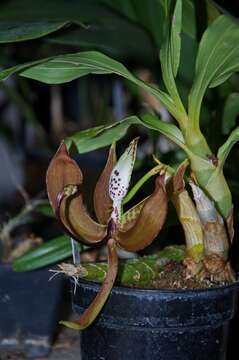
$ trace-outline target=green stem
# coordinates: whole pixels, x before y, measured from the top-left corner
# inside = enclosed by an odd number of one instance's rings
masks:
[[[119,285],[126,286],[149,287],[154,279],[156,279],[159,273],[168,262],[173,261],[181,262],[185,257],[185,247],[176,245],[174,246],[170,246],[152,255],[141,257],[120,262],[119,266],[119,270],[116,281]],[[77,277],[85,280],[103,282],[106,276],[108,268],[108,264],[105,262],[99,262],[97,263],[89,263],[83,264],[74,268]],[[72,272],[72,264],[70,271],[68,264],[61,264],[60,267],[64,273],[70,276]],[[66,273],[68,269],[69,273]]]
[[[130,201],[149,178],[159,173],[163,166],[164,167],[166,166],[162,165],[158,165],[153,168],[140,179],[127,194],[123,200],[123,205],[124,205]]]

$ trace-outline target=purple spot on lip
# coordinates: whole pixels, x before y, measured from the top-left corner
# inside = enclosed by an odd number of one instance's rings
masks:
[[[117,177],[119,175],[119,171],[117,170],[115,170],[114,173]]]

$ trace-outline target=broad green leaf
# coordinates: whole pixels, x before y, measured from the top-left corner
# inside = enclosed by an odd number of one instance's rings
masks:
[[[72,54],[68,54],[49,58],[38,61],[17,66],[4,70],[0,75],[0,80],[14,73],[20,73],[20,75],[40,81],[50,84],[58,84],[68,82],[88,74],[115,74],[123,77],[140,86],[146,91],[150,93],[158,99],[169,111],[175,118],[185,117],[185,114],[180,112],[176,107],[169,95],[153,86],[147,84],[133,75],[133,74],[128,71],[124,65],[99,52],[89,51],[91,52],[84,52]]]
[[[183,149],[186,150],[186,147],[183,136],[181,132],[178,127],[173,124],[167,123],[161,120],[155,116],[151,114],[146,114],[139,118],[136,116],[132,116],[118,122],[105,126],[97,127],[79,132],[66,139],[67,145],[69,149],[72,145],[75,145],[79,153],[85,153],[91,151],[110,145],[113,141],[117,141],[125,135],[128,129],[132,125],[142,125],[146,127],[151,129],[156,130],[167,137]]]
[[[235,144],[239,141],[239,127],[237,127],[229,136],[226,142],[219,148],[217,158],[218,156],[219,161],[219,165],[222,170],[223,167],[225,162],[228,155],[229,155],[230,151]]]
[[[88,23],[93,23],[105,18],[113,14],[98,0],[73,0],[69,1],[61,0],[40,0],[36,1],[28,0],[9,0],[0,2],[0,20],[17,21],[25,21],[23,22],[32,21],[76,21]]]
[[[222,130],[223,134],[228,134],[235,125],[236,123],[236,119],[239,114],[239,93],[231,93],[226,100],[223,112],[222,121]]]
[[[146,32],[150,34],[154,40],[156,46],[159,48],[161,45],[163,37],[163,27],[165,16],[164,17],[163,5],[162,1],[149,0],[145,1],[131,0],[120,0],[116,1],[108,0],[103,0],[107,5],[125,16],[129,19],[139,24],[144,28]]]
[[[181,36],[182,14],[182,2],[181,0],[177,0],[176,3],[172,19],[171,30],[170,42],[171,58],[173,73],[174,77],[176,77],[180,61],[181,41]]]
[[[181,0],[177,0],[175,6],[174,10],[171,14],[170,9],[171,5],[171,1],[168,2],[168,7],[166,4],[166,10],[165,38],[162,46],[160,52],[160,56],[162,71],[163,79],[166,87],[176,106],[180,112],[184,113],[184,117],[180,122],[181,126],[185,126],[186,114],[178,92],[175,80],[177,73],[180,61],[181,42],[181,38],[182,10],[182,4]]]
[[[193,82],[195,71],[195,65],[198,48],[198,44],[196,40],[184,33],[182,33],[181,38],[181,52],[180,63],[177,76],[177,88],[183,103],[186,108],[188,101],[188,95]]]
[[[147,127],[158,131],[174,142],[176,144],[185,150],[186,148],[183,135],[182,134],[180,130],[176,125],[169,123],[167,123],[161,120],[155,116],[151,114],[146,114],[141,117],[142,124]]]
[[[113,141],[117,141],[125,135],[129,127],[130,126],[136,124],[141,124],[140,120],[136,116],[132,116],[121,121],[105,126],[97,127],[79,132],[66,139],[66,142],[69,148],[73,144],[76,146],[79,153],[84,153],[98,149],[112,144]]]
[[[194,2],[195,1],[186,0],[182,1],[182,3],[183,8],[182,11],[182,29],[184,33],[185,33],[193,39],[196,39],[196,21],[194,5],[195,5]]]
[[[121,13],[125,16],[134,21],[137,21],[137,16],[134,9],[133,2],[130,0],[121,0],[117,1],[107,0],[102,0],[102,3],[104,3],[115,10],[120,12]]]
[[[13,66],[2,71],[0,71],[0,81],[3,80],[4,80],[8,77],[16,73],[18,73],[32,66],[36,66],[36,65],[41,63],[45,61],[45,59],[41,60],[38,60],[30,62],[29,62],[22,64]]]
[[[227,16],[223,15],[217,18],[207,29],[204,33],[199,46],[196,65],[196,74],[193,86],[190,92],[189,101],[189,117],[191,122],[191,126],[197,129],[199,125],[199,120],[201,104],[205,92],[208,87],[214,87],[219,85],[230,77],[232,73],[239,70],[239,25]]]
[[[40,21],[28,22],[18,21],[14,22],[6,21],[0,21],[0,43],[5,43],[16,42],[34,39],[39,38],[48,34],[56,31],[65,26],[67,22]]]
[[[163,26],[165,19],[163,9],[162,1],[156,0],[149,0],[145,1],[131,0],[132,6],[134,10],[137,17],[137,21],[149,32],[151,33],[157,47],[160,48],[162,43],[163,35]]]
[[[104,19],[103,23],[93,24],[86,28],[70,29],[66,31],[51,35],[46,40],[53,43],[70,46],[80,50],[94,50],[101,51],[105,54],[119,60],[130,61],[136,61],[137,63],[150,64],[158,59],[154,50],[152,40],[148,34],[140,27],[136,24],[115,14],[115,15],[108,19]]]
[[[181,41],[181,37],[182,13],[182,0],[177,0],[172,14],[170,10],[171,5],[171,1],[168,1],[165,9],[166,13],[165,36],[160,52],[160,56],[162,69],[163,73],[164,81],[170,93],[171,87],[175,87],[175,83],[171,85],[171,81],[176,77],[180,61]]]
[[[14,261],[13,266],[14,270],[19,272],[24,271],[28,271],[43,267],[57,262],[67,258],[72,255],[72,251],[70,239],[68,236],[60,236],[47,242],[40,246],[35,249],[31,250],[27,253],[21,257]]]
[[[114,9],[121,13],[125,16],[131,20],[138,23],[146,29],[151,34],[154,39],[155,43],[158,47],[161,47],[163,39],[163,25],[165,24],[164,1],[162,0],[149,0],[145,1],[131,0],[121,0],[117,1],[107,0],[102,1],[107,4]],[[194,39],[196,36],[196,30],[195,15],[194,2],[190,0],[183,0],[183,9],[182,28],[185,33]]]

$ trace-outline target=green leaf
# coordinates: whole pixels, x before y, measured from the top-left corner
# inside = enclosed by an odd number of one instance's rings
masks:
[[[85,52],[62,55],[41,60],[36,62],[20,65],[6,70],[0,73],[0,80],[5,78],[10,75],[17,72],[23,76],[37,80],[49,84],[58,84],[68,82],[88,74],[115,74],[123,77],[140,86],[146,91],[150,93],[158,99],[162,104],[166,106],[171,114],[177,118],[185,115],[180,113],[180,110],[176,108],[170,96],[162,91],[153,86],[147,84],[136,77],[126,69],[124,65],[99,52],[89,51],[91,52]]]
[[[180,32],[181,34],[182,18],[182,2],[181,0],[177,0],[176,3],[172,19],[170,43],[171,59],[174,77],[176,77],[180,61],[181,41],[181,37]]]
[[[145,32],[150,34],[154,40],[155,44],[158,48],[161,46],[163,35],[163,26],[165,18],[163,10],[163,5],[162,1],[149,0],[145,1],[131,0],[120,0],[116,1],[108,0],[103,0],[107,5],[136,23],[140,24],[144,28]]]
[[[19,272],[24,271],[28,271],[40,268],[57,262],[66,259],[72,255],[72,251],[70,239],[68,236],[60,236],[47,242],[40,246],[35,249],[31,250],[13,262],[13,269]]]
[[[224,108],[223,112],[222,121],[222,130],[223,134],[228,134],[235,125],[236,123],[236,119],[239,114],[239,93],[232,93],[227,97]]]
[[[182,28],[183,32],[189,36],[193,39],[196,39],[196,25],[195,8],[195,4],[193,0],[192,1],[188,0],[186,0],[182,1],[182,3],[183,8],[182,11]]]
[[[183,149],[184,150],[186,150],[185,141],[184,143],[184,138],[180,130],[176,125],[169,123],[167,123],[161,120],[155,116],[149,113],[142,116],[141,119],[143,125],[151,129],[157,130]]]
[[[132,116],[120,121],[106,126],[102,126],[93,128],[79,132],[66,139],[67,147],[69,148],[73,145],[75,145],[79,153],[85,153],[91,151],[110,145],[114,141],[121,139],[126,133],[128,129],[131,125],[142,125],[146,127],[151,129],[156,130],[167,137],[179,146],[186,151],[187,150],[182,133],[181,132],[178,127],[173,124],[167,123],[161,120],[155,116],[151,114],[146,114],[139,118],[136,116]]]
[[[229,155],[230,151],[235,144],[239,141],[239,127],[237,127],[230,135],[225,143],[219,148],[217,156],[219,160],[219,165],[222,170],[223,167],[225,162],[228,155]]]
[[[208,87],[214,87],[219,85],[229,78],[232,74],[234,72],[239,70],[239,25],[227,16],[223,15],[217,18],[207,29],[204,33],[199,46],[196,65],[196,74],[193,86],[190,92],[189,101],[189,117],[192,125],[196,130],[199,126],[199,120],[201,104],[205,92]]]
[[[181,38],[182,12],[182,4],[181,0],[177,0],[175,6],[174,10],[171,14],[170,10],[171,0],[166,7],[167,20],[165,26],[166,32],[166,36],[160,51],[160,56],[162,71],[163,79],[166,87],[174,102],[176,107],[184,114],[183,119],[176,118],[182,126],[185,126],[185,121],[187,116],[180,98],[175,81],[180,61],[181,42]]]
[[[0,81],[3,80],[4,80],[8,77],[16,73],[18,73],[25,70],[26,69],[32,66],[36,66],[36,65],[41,63],[45,61],[45,59],[41,60],[40,60],[24,63],[25,64],[16,65],[12,67],[6,69],[2,71],[0,71]]]
[[[69,1],[61,0],[40,0],[36,1],[28,0],[8,0],[6,1],[1,1],[0,6],[0,20],[17,21],[21,21],[25,22],[30,21],[69,21],[90,23],[98,21],[113,14],[98,0],[73,0]]]
[[[51,43],[72,46],[77,49],[82,50],[94,50],[101,51],[105,54],[111,56],[117,60],[132,61],[136,61],[137,63],[150,64],[156,59],[156,55],[154,51],[152,40],[148,34],[140,27],[137,24],[133,23],[129,20],[123,18],[116,13],[109,18],[104,19],[101,23],[91,25],[86,28],[70,29],[66,31],[51,35],[46,40]]]
[[[130,126],[136,124],[141,124],[141,121],[135,116],[131,116],[123,120],[109,125],[97,127],[82,131],[77,133],[66,139],[66,141],[68,148],[73,144],[76,146],[79,153],[84,153],[92,151],[112,144],[113,141],[117,141],[125,135],[129,127]]]
[[[14,21],[0,21],[0,43],[4,43],[17,42],[34,39],[42,37],[48,34],[56,31],[60,29],[65,26],[67,22],[39,21],[30,22],[18,21],[12,22]]]

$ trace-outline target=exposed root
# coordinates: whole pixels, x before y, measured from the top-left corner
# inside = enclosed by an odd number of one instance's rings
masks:
[[[224,284],[225,283],[230,283],[235,281],[235,275],[233,271],[229,262],[222,257],[216,254],[211,254],[206,256],[203,260],[197,263],[190,257],[185,258],[183,262],[185,269],[184,273],[187,280],[188,279],[194,277],[198,278],[200,281],[204,279],[210,280],[210,281]]]
[[[186,279],[189,279],[196,276],[201,272],[203,265],[201,261],[200,262],[196,262],[190,257],[186,257],[183,262],[183,264],[185,267],[184,274]]]
[[[83,269],[79,264],[77,267],[75,265],[66,263],[60,263],[62,264],[58,264],[59,270],[54,270],[52,269],[48,270],[54,274],[49,278],[49,282],[50,281],[55,277],[60,274],[67,275],[65,276],[71,277],[74,283],[74,294],[75,294],[77,286],[80,284],[78,283],[79,275],[84,271],[84,267]]]
[[[214,281],[223,282],[231,282],[235,281],[235,275],[233,271],[229,262],[223,258],[216,254],[211,254],[207,256],[206,256],[203,261],[205,276],[210,276],[210,279],[213,279]]]

